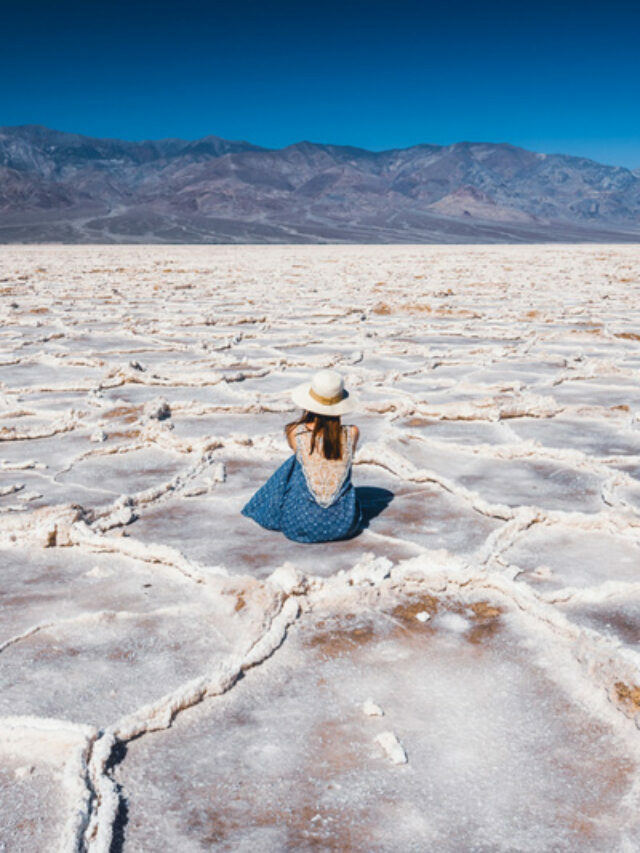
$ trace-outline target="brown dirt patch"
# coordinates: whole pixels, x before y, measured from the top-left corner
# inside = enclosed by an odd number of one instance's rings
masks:
[[[31,659],[35,661],[53,662],[65,658],[71,658],[81,655],[81,650],[71,646],[63,647],[52,645],[44,645],[34,652]]]
[[[386,303],[380,302],[372,309],[372,313],[382,315],[388,315],[392,313],[431,313],[432,309],[429,304],[411,303],[401,303],[394,306],[390,306]]]
[[[134,651],[130,649],[126,649],[116,648],[107,655],[108,659],[115,662],[132,663],[136,661],[137,657]]]
[[[371,825],[371,810],[354,807],[345,810],[339,803],[329,806],[323,800],[324,790],[332,789],[343,774],[362,766],[362,757],[358,745],[345,736],[346,720],[326,719],[318,722],[308,735],[306,769],[293,791],[279,785],[275,786],[270,797],[254,797],[251,784],[244,783],[241,790],[229,791],[227,785],[216,785],[209,791],[209,801],[220,805],[192,811],[188,816],[189,826],[196,830],[202,843],[207,846],[220,845],[231,848],[234,835],[248,827],[278,827],[284,830],[286,850],[346,851],[370,849],[366,831]],[[247,800],[251,801],[251,810],[247,811]]]
[[[399,306],[399,310],[409,313],[431,313],[433,308],[428,304],[411,304],[413,303],[406,304],[406,303]]]
[[[392,611],[393,617],[408,626],[415,628],[418,623],[416,617],[417,613],[424,611],[428,612],[432,617],[437,613],[439,606],[439,601],[435,596],[428,594],[423,594],[419,596],[413,596],[398,604]]]
[[[428,426],[436,422],[435,421],[423,418],[417,417],[413,417],[405,422],[405,425],[409,427],[421,427]]]
[[[102,414],[102,417],[108,419],[121,419],[126,423],[132,423],[138,419],[142,411],[142,406],[124,406],[120,405],[113,408]]]
[[[472,618],[474,625],[468,635],[469,642],[473,644],[480,644],[492,638],[501,628],[501,624],[500,617],[502,613],[502,609],[484,601],[472,603],[469,608],[472,612]]]
[[[492,605],[485,601],[480,601],[469,605],[474,614],[474,618],[478,621],[483,621],[497,619],[502,612],[502,609]]]
[[[464,309],[444,308],[444,307],[436,310],[435,314],[438,316],[446,316],[457,317],[465,319],[469,319],[482,318],[482,315],[469,309]]]
[[[126,439],[139,437],[140,433],[140,430],[136,429],[127,430],[112,432],[108,433],[108,437],[114,439]]]
[[[314,631],[303,638],[304,645],[317,651],[327,657],[335,657],[372,642],[376,636],[372,623],[360,623],[350,626],[342,620],[335,618],[317,621]]]
[[[587,333],[586,334],[598,335],[602,333],[603,329],[602,325],[594,325],[590,326],[583,326],[585,327],[571,329],[570,332],[572,334]]]
[[[439,599],[435,596],[430,594],[424,594],[417,596],[412,596],[401,602],[393,609],[392,614],[402,625],[403,630],[410,629],[414,631],[418,630],[417,614],[424,610],[433,618],[440,608],[455,613],[472,620],[473,626],[466,636],[469,642],[473,644],[479,644],[493,637],[501,627],[501,619],[502,609],[493,605],[486,601],[475,602],[470,605]],[[419,629],[423,634],[425,630],[435,630],[435,626],[425,623]]]
[[[280,802],[279,807],[272,801],[256,799],[251,812],[247,814],[242,794],[235,794],[230,800],[228,793],[214,788],[210,793],[211,801],[226,802],[227,806],[218,809],[211,807],[204,810],[192,810],[187,817],[191,829],[198,833],[200,842],[208,849],[213,846],[224,845],[224,849],[232,849],[234,835],[248,827],[277,827],[284,829],[286,850],[315,851],[341,851],[364,850],[368,848],[367,827],[368,823],[366,811],[355,821],[353,811],[346,815],[336,808],[328,809],[320,804],[320,793],[310,781],[298,787],[296,800],[288,808],[286,802]]]
[[[628,685],[621,681],[614,683],[615,694],[619,703],[627,713],[635,714],[640,711],[640,686],[636,685]]]

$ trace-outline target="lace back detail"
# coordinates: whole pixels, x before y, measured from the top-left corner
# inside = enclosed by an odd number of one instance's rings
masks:
[[[302,468],[307,486],[317,503],[324,508],[329,507],[337,498],[351,468],[352,452],[351,428],[343,426],[341,436],[342,458],[335,460],[325,458],[322,453],[322,437],[317,435],[314,453],[310,453],[312,432],[301,425],[296,434],[296,452]]]

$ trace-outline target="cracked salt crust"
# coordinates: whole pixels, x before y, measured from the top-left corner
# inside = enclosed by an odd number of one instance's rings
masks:
[[[480,840],[509,848],[514,832],[520,848],[538,850],[576,846],[595,852],[634,839],[638,831],[634,786],[638,755],[634,734],[616,730],[617,712],[604,700],[586,712],[581,696],[592,689],[570,650],[558,641],[550,661],[538,661],[526,643],[549,642],[551,634],[518,615],[519,608],[500,595],[463,586],[449,597],[432,593],[428,583],[413,587],[416,602],[427,600],[445,616],[465,612],[473,630],[463,635],[438,627],[428,633],[412,619],[413,601],[401,583],[395,597],[390,585],[376,610],[356,604],[371,588],[336,587],[334,598],[314,598],[313,614],[294,625],[281,649],[216,703],[202,704],[154,737],[133,741],[114,775],[136,805],[128,831],[133,848],[152,849],[163,839],[178,849],[214,843],[228,849],[264,843],[276,850],[338,846],[342,849],[420,849],[425,839],[446,852],[466,849]],[[386,715],[364,719],[355,699],[373,689]],[[392,764],[402,758],[397,740],[410,761],[400,777]],[[430,822],[415,835],[414,817],[425,814],[425,802]],[[187,810],[175,805],[183,790],[189,793]],[[587,812],[591,818],[580,826],[570,816]],[[371,790],[385,808],[370,809]],[[186,754],[190,756],[188,776],[179,775]],[[382,734],[390,755],[376,744]],[[606,818],[616,809],[616,826]]]
[[[640,449],[637,340],[640,263],[632,246],[463,247],[4,247],[0,249],[0,522],[2,743],[14,743],[0,813],[0,848],[108,851],[119,832],[126,849],[241,843],[248,848],[414,846],[458,849],[514,843],[528,850],[637,848],[637,722],[640,718],[640,653],[635,632],[640,562]],[[288,454],[281,427],[295,415],[286,391],[318,368],[339,368],[363,402],[354,479],[372,514],[367,530],[350,542],[303,546],[262,530],[238,512],[248,497]],[[379,819],[362,810],[375,772],[379,791],[406,774],[412,786],[394,792]],[[394,731],[411,758],[400,774],[381,759],[375,738]],[[162,787],[168,759],[178,784],[207,795],[190,809]],[[384,721],[357,711],[369,694],[386,709]],[[455,801],[470,774],[477,781],[462,817]],[[581,794],[562,777],[563,766],[590,778]],[[159,271],[176,265],[189,289],[173,288]],[[269,784],[284,786],[279,799],[270,800]],[[420,794],[437,782],[427,808]]]

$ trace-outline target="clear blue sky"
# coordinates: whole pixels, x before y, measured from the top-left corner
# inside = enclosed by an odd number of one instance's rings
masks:
[[[424,2],[304,2],[203,2],[196,0],[177,2],[30,0],[2,1],[0,24],[0,125],[34,123],[95,136],[143,139],[166,137],[196,138],[210,134],[278,148],[303,139],[360,146],[377,150],[426,142],[444,144],[463,140],[509,142],[539,151],[573,153],[613,164],[640,167],[640,4],[627,2],[546,2]]]

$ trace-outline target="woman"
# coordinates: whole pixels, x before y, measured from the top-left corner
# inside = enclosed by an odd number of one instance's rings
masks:
[[[352,459],[359,435],[358,427],[341,425],[340,416],[352,410],[356,401],[346,390],[341,375],[333,370],[321,370],[314,375],[311,383],[304,383],[293,389],[291,397],[304,410],[299,418],[285,427],[287,441],[294,454],[283,463],[242,509],[242,514],[253,519],[267,529],[282,531],[291,540],[302,542],[321,542],[349,538],[359,531],[364,517],[351,478]]]

